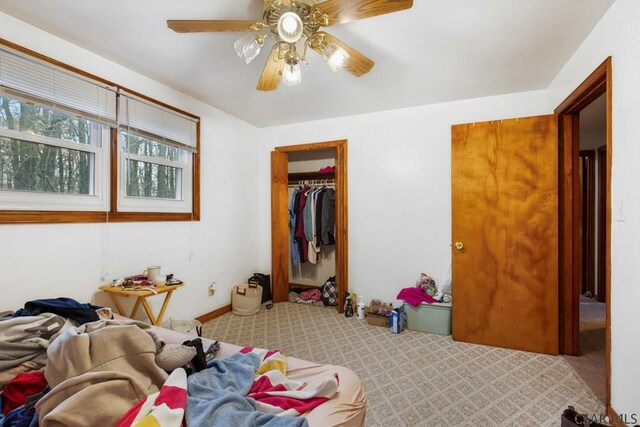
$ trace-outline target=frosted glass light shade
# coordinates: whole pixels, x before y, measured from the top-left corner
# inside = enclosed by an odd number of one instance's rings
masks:
[[[264,38],[254,35],[249,35],[237,40],[234,44],[234,48],[238,56],[244,60],[247,65],[254,59],[258,56],[264,43]]]
[[[301,71],[299,63],[293,64],[285,64],[284,70],[282,76],[282,81],[287,85],[291,86],[296,85],[301,83],[302,79],[301,75]]]
[[[295,12],[287,12],[282,14],[278,21],[278,27],[277,25],[278,34],[281,40],[288,43],[296,43],[302,37],[304,29],[303,23],[300,17]]]
[[[323,57],[330,69],[335,72],[344,67],[345,63],[349,56],[347,52],[332,45],[327,45],[323,50]]]

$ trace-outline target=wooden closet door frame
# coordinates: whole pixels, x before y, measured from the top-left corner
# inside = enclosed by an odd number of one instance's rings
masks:
[[[560,319],[559,326],[559,347],[562,354],[579,356],[579,276],[580,238],[579,234],[580,216],[578,157],[579,153],[579,113],[587,106],[601,95],[606,94],[606,153],[607,157],[606,186],[606,224],[605,277],[606,294],[605,359],[606,405],[609,416],[614,413],[610,403],[611,393],[611,190],[612,138],[612,106],[613,84],[612,60],[610,56],[556,108],[555,112],[559,117],[559,163],[560,167],[559,194],[560,219],[559,298]]]
[[[607,156],[607,148],[605,144],[597,149],[598,155],[598,204],[597,208],[598,212],[598,246],[597,259],[598,271],[597,275],[598,279],[597,288],[597,301],[602,302],[606,302],[606,258],[607,224],[607,207],[606,203],[608,190],[607,181],[607,171],[608,167]]]
[[[344,309],[343,293],[348,291],[348,177],[347,166],[348,162],[347,151],[348,145],[347,140],[332,141],[275,147],[274,152],[288,154],[294,152],[300,152],[333,149],[335,153],[335,176],[336,196],[335,200],[336,254],[335,260],[336,266],[336,279],[338,294],[338,312],[342,313]],[[273,288],[274,302],[283,302],[288,301],[288,264],[290,260],[290,254],[288,228],[274,226],[276,216],[288,211],[288,196],[282,198],[280,194],[273,194],[283,188],[272,181],[272,272],[278,272],[279,277],[273,276]],[[286,248],[281,247],[286,240]]]
[[[589,291],[594,296],[596,295],[595,278],[595,181],[595,167],[596,149],[580,150],[579,157],[583,159],[582,168],[582,191],[581,195],[582,213],[582,229],[581,250],[583,254],[580,267],[581,275],[581,291]]]

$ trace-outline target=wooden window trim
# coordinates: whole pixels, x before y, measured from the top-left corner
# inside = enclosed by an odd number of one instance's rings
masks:
[[[0,224],[31,224],[54,223],[94,223],[117,222],[151,222],[200,221],[200,142],[201,134],[200,117],[162,102],[118,84],[69,65],[1,38],[0,44],[7,47],[45,62],[110,86],[116,87],[140,98],[196,120],[196,151],[193,155],[192,174],[192,213],[132,212],[117,212],[118,185],[117,180],[118,155],[117,144],[117,128],[111,128],[110,152],[110,176],[106,178],[110,181],[110,211],[39,211],[17,210],[0,210]]]

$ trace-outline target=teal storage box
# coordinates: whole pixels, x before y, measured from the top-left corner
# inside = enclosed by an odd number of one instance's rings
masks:
[[[405,303],[405,309],[407,320],[407,329],[443,335],[451,335],[451,315],[452,303],[435,303],[431,304],[423,303],[417,308]]]

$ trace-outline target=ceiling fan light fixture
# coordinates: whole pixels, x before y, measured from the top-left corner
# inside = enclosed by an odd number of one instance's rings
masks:
[[[285,64],[282,76],[282,81],[287,85],[292,86],[300,84],[302,80],[300,64],[298,63],[288,63]]]
[[[249,35],[241,38],[237,40],[234,44],[234,48],[238,56],[245,61],[246,64],[248,64],[254,59],[258,56],[265,41],[266,36],[260,34],[256,35]]]
[[[335,72],[339,71],[342,67],[343,69],[349,56],[349,54],[343,50],[333,45],[327,45],[322,51],[324,59],[331,70]]]
[[[289,43],[296,43],[303,36],[304,26],[302,20],[299,15],[294,12],[286,12],[281,15],[278,21],[277,29],[278,35],[282,41]]]

